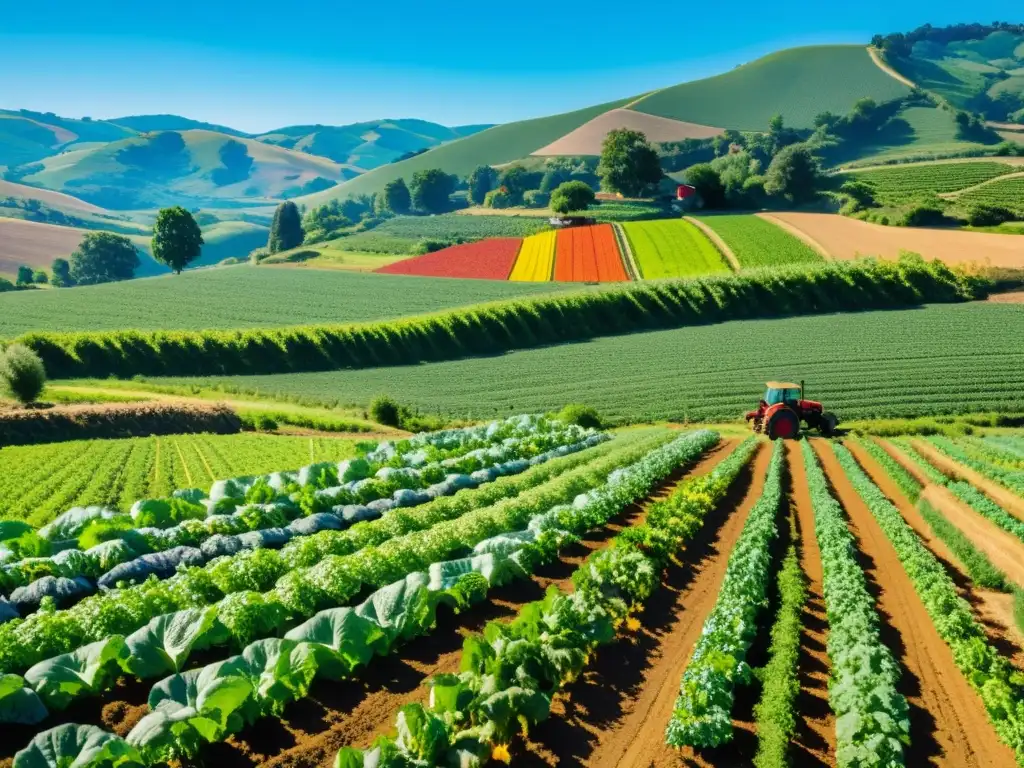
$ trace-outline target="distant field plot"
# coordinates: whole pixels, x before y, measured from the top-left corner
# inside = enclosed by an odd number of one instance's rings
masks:
[[[843,178],[868,184],[873,190],[876,201],[882,205],[898,205],[934,195],[955,192],[1020,170],[1015,166],[999,162],[969,162],[923,164],[870,170],[849,174]]]
[[[410,254],[421,240],[437,240],[451,242],[458,242],[457,238],[470,241],[488,238],[526,237],[549,227],[547,220],[539,218],[508,216],[471,216],[452,214],[433,216],[407,216],[393,218],[370,230],[330,241],[332,249],[342,251]]]
[[[985,204],[1004,207],[1014,211],[1020,218],[1024,218],[1024,176],[1019,176],[1012,178],[1000,179],[966,192],[953,199],[961,206],[969,206],[973,204]]]
[[[19,446],[0,449],[0,519],[23,519],[39,527],[73,506],[104,505],[126,510],[138,499],[167,497],[174,489],[196,487],[207,489],[217,479],[297,468],[316,461],[337,461],[354,455],[354,444],[348,440],[243,434],[239,435],[189,435],[111,440],[91,440],[32,446]]]
[[[764,130],[773,115],[782,113],[788,126],[803,128],[812,128],[814,117],[825,110],[844,115],[859,98],[870,97],[881,103],[908,94],[909,88],[881,70],[871,59],[865,46],[849,45],[823,45],[789,49],[774,53],[720,75],[659,90],[641,99],[630,107],[641,112],[704,125],[743,130]]]
[[[382,267],[376,271],[381,274],[408,275],[495,280],[507,280],[514,264],[522,242],[519,238],[493,238],[484,241],[453,246],[431,253],[405,260]]]
[[[769,267],[795,263],[821,262],[821,256],[801,240],[772,223],[753,215],[722,215],[701,217],[701,221],[715,231],[730,248],[743,268]]]
[[[509,277],[509,281],[520,282],[546,282],[552,279],[554,265],[557,234],[555,231],[547,231],[525,238],[520,249],[518,257]]]
[[[36,330],[67,331],[134,329],[146,330],[262,327],[316,323],[342,323],[375,320],[436,311],[452,307],[560,289],[553,285],[478,281],[454,283],[448,280],[410,280],[404,277],[341,271],[241,266],[186,272],[180,275],[62,290],[11,292],[0,294],[0,339]]]
[[[215,384],[324,401],[364,404],[383,391],[412,406],[457,416],[480,417],[549,410],[571,402],[587,402],[613,418],[734,419],[756,405],[765,381],[777,378],[807,380],[810,397],[822,400],[843,419],[917,415],[988,410],[1024,411],[1024,315],[1016,305],[976,303],[965,305],[936,305],[908,311],[874,312],[730,323],[596,339],[591,342],[515,352],[506,355],[404,367],[287,375],[173,380],[182,383]],[[801,339],[813,339],[813,344],[796,343]]]
[[[680,219],[624,223],[623,227],[642,277],[646,279],[693,276],[730,271],[722,256],[706,236],[693,223]]]

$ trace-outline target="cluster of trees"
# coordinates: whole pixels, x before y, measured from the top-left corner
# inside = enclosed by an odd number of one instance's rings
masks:
[[[426,214],[435,214],[447,212],[452,207],[450,198],[459,184],[458,178],[439,169],[425,169],[414,173],[408,185],[401,177],[386,184],[382,192],[375,197],[374,212],[380,216],[409,214],[415,212]]]
[[[908,57],[912,55],[914,45],[919,42],[926,42],[939,45],[968,40],[980,40],[997,31],[1004,31],[1013,34],[1024,34],[1024,25],[997,21],[992,24],[981,24],[977,23],[949,25],[944,27],[934,27],[930,24],[923,25],[908,33],[875,34],[870,43],[890,56]]]

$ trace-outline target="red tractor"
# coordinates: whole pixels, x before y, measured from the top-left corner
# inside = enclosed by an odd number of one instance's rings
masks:
[[[765,395],[760,402],[757,410],[745,414],[746,421],[752,421],[753,430],[767,435],[770,439],[783,438],[798,438],[802,422],[810,429],[816,429],[824,436],[831,436],[835,431],[839,421],[835,415],[824,410],[822,403],[803,399],[804,388],[802,380],[799,385],[785,382],[767,382]]]

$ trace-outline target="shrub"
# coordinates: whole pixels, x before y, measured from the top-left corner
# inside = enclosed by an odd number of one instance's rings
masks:
[[[251,431],[270,432],[277,430],[279,425],[273,417],[264,413],[251,413],[247,414],[240,414],[241,421],[243,429]]]
[[[401,423],[401,407],[391,398],[385,395],[379,395],[372,400],[369,411],[370,418],[378,423],[388,426],[399,427]]]
[[[568,424],[574,424],[581,427],[599,429],[602,425],[602,421],[597,410],[592,407],[581,404],[568,404],[558,413],[558,418],[562,421]]]
[[[980,227],[989,226],[997,226],[1002,223],[1015,220],[1016,216],[1013,212],[1004,207],[995,205],[981,203],[973,206],[967,211],[967,222],[972,226]]]
[[[570,181],[562,184],[551,194],[550,205],[552,210],[557,213],[564,214],[587,209],[595,200],[595,192],[582,181]]]
[[[43,392],[46,382],[46,374],[44,366],[40,358],[35,352],[20,344],[12,344],[5,352],[0,360],[0,387],[16,400],[25,405],[34,402]]]
[[[484,198],[484,207],[496,209],[502,209],[512,207],[513,203],[513,199],[511,193],[504,187],[489,191]]]
[[[941,209],[930,205],[918,205],[911,208],[903,215],[901,225],[909,227],[917,227],[940,226],[946,223],[945,215]]]
[[[442,240],[428,239],[422,239],[413,247],[413,253],[420,255],[437,252],[446,248],[450,247],[451,243]]]
[[[550,197],[548,194],[539,190],[530,190],[524,193],[524,203],[527,208],[542,208],[548,205]]]

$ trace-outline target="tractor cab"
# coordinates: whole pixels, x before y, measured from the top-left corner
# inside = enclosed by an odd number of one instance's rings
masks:
[[[808,429],[816,429],[823,435],[828,436],[834,433],[839,421],[834,414],[825,412],[822,403],[804,399],[804,385],[789,382],[769,381],[766,385],[765,393],[757,409],[746,414],[746,420],[751,421],[754,432],[761,432],[773,439],[780,438],[795,438],[799,436],[802,421]]]

